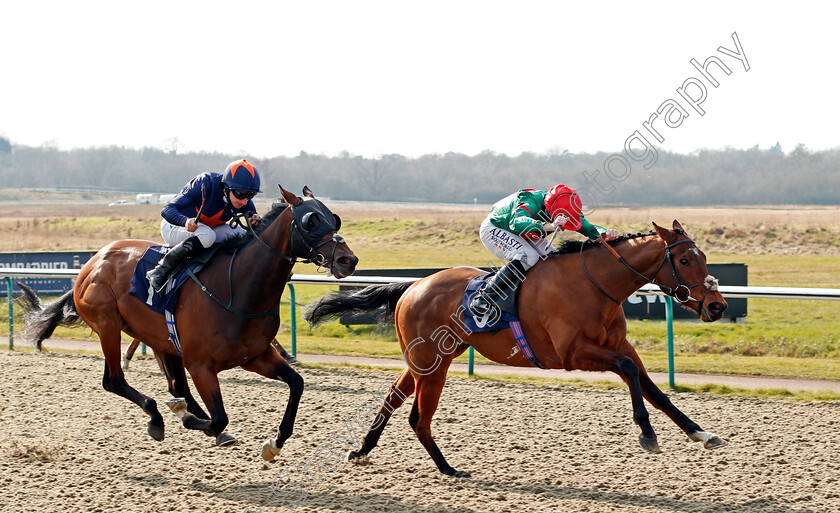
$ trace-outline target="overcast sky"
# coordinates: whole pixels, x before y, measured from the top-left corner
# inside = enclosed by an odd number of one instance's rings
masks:
[[[305,152],[333,155],[343,151],[368,156],[397,153],[410,157],[452,151],[473,155],[485,150],[517,155],[524,151],[618,151],[637,129],[659,149],[686,153],[701,148],[767,148],[779,141],[786,152],[802,142],[815,151],[840,146],[836,120],[840,107],[838,6],[829,2],[660,2],[458,1],[162,2],[10,1],[2,3],[0,106],[0,133],[19,145],[51,144],[63,149],[94,146],[163,147],[176,136],[183,151],[215,151],[267,157]],[[701,116],[676,90],[693,76],[707,89]],[[681,104],[687,116],[672,108],[673,129],[660,117],[650,124],[664,141],[657,141],[643,124],[670,98]],[[732,71],[728,76],[714,64],[708,69],[719,84],[715,89],[689,61],[704,63],[713,54]],[[718,51],[719,46],[736,52],[735,32],[747,63]],[[692,81],[685,92],[695,98],[703,93]]]

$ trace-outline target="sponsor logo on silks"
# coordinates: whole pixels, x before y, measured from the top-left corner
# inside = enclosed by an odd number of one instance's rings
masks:
[[[506,245],[509,249],[514,250],[520,249],[523,245],[522,243],[512,238],[510,234],[502,229],[498,228],[491,230],[490,234],[493,240],[501,243]]]

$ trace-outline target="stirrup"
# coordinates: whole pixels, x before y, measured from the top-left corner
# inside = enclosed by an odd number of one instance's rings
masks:
[[[483,294],[483,289],[473,298],[470,304],[470,309],[473,314],[477,316],[482,316],[492,312],[494,307],[491,301],[488,300]]]
[[[158,276],[160,267],[158,266],[146,273],[146,277],[149,282],[150,286],[154,289],[156,293],[160,294],[165,287],[168,281],[168,272],[162,270],[162,275]],[[156,282],[160,282],[160,284],[156,286]],[[153,277],[155,278],[153,281]]]

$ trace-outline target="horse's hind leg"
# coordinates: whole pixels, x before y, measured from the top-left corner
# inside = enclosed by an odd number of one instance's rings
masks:
[[[122,356],[122,370],[124,371],[128,370],[130,362],[137,348],[144,341],[134,338],[125,352]],[[163,361],[158,353],[154,352],[153,355],[154,355],[159,368],[162,374],[166,375],[166,371],[164,367]]]
[[[650,452],[657,453],[661,452],[658,444],[657,437],[649,421],[649,414],[645,408],[640,380],[640,367],[629,356],[612,351],[593,343],[585,342],[577,345],[570,361],[572,368],[591,371],[610,371],[618,374],[627,385],[630,391],[634,422],[642,429],[639,441],[641,447]]]
[[[431,430],[431,421],[439,403],[440,396],[446,380],[446,373],[450,362],[441,363],[432,374],[416,376],[415,398],[409,418],[409,423],[423,446],[431,456],[441,473],[457,477],[470,477],[470,474],[464,471],[457,471],[447,463],[439,448],[433,438]]]
[[[303,378],[284,360],[273,346],[269,345],[265,352],[260,356],[246,363],[243,368],[272,379],[279,379],[288,384],[290,392],[288,401],[283,418],[277,432],[277,436],[266,441],[262,449],[262,456],[265,460],[270,461],[279,454],[285,442],[292,434],[297,412],[304,387]]]
[[[124,371],[128,370],[130,362],[137,348],[141,342],[138,338],[134,338],[125,352],[122,357],[122,370]]]
[[[105,369],[102,383],[105,390],[126,398],[138,405],[151,417],[147,427],[147,432],[153,439],[160,441],[164,439],[164,423],[154,400],[142,394],[127,384],[122,370],[120,366],[120,331],[115,333],[107,334],[99,332],[102,348],[105,355]]]
[[[350,451],[347,456],[348,460],[359,458],[368,454],[377,444],[385,427],[393,412],[403,404],[404,400],[414,392],[415,384],[414,378],[409,369],[407,367],[390,388],[377,415],[374,420],[363,441],[360,449],[354,451]]]

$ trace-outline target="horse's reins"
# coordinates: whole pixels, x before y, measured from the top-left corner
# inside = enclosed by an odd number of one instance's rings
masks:
[[[304,260],[282,253],[261,239],[254,230],[245,213],[235,213],[230,222],[231,227],[238,225],[243,227],[250,231],[250,235],[263,245],[267,250],[283,259],[288,263],[293,264],[297,262],[308,263],[316,263],[319,268],[323,267],[330,268],[334,260],[337,245],[345,240],[342,236],[336,233],[330,238],[313,247],[303,237],[302,239],[310,253],[317,255]],[[231,292],[230,299],[226,303],[213,293],[203,284],[188,266],[186,270],[191,279],[197,283],[203,292],[225,309],[241,317],[248,318],[263,318],[275,316],[279,317],[279,311],[272,311],[261,313],[251,313],[243,312],[232,307],[233,294],[232,279],[232,266],[238,250],[235,250],[230,260],[228,272],[229,288]],[[325,257],[316,251],[318,248],[331,241],[335,242],[331,258],[327,261]],[[291,225],[291,230],[297,229],[297,224],[293,217]],[[320,261],[316,262],[316,257],[320,257]]]
[[[637,271],[612,247],[607,243],[602,234],[597,240],[619,260],[628,269],[648,283],[660,287],[666,294],[682,304],[692,301],[697,301],[702,305],[708,293],[713,290],[717,290],[717,281],[710,274],[702,282],[692,285],[685,285],[678,275],[671,250],[674,246],[685,243],[695,243],[692,239],[680,240],[666,246],[663,258],[653,275],[653,279],[647,277]],[[657,281],[656,277],[666,261],[668,261],[677,284],[677,287],[670,287]],[[608,294],[604,289],[600,287],[587,270],[583,254],[584,245],[581,243],[580,257],[583,268],[588,278],[601,293],[617,304],[621,303]],[[707,286],[703,296],[699,301],[691,296],[691,289],[701,285]],[[685,289],[687,295],[686,299],[680,299],[678,294],[681,289]]]

